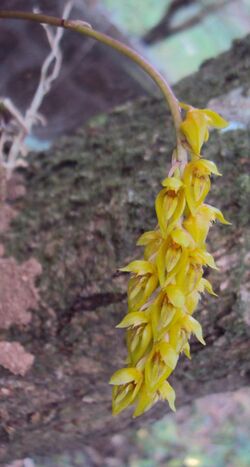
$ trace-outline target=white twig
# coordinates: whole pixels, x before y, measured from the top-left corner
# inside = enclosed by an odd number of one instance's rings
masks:
[[[57,28],[55,33],[48,25],[42,24],[43,27],[46,33],[47,39],[51,49],[42,66],[38,85],[31,103],[23,118],[14,105],[9,100],[9,105],[8,110],[16,122],[19,122],[19,131],[13,138],[7,159],[4,163],[7,170],[7,178],[10,178],[13,170],[17,164],[17,160],[20,154],[20,153],[25,154],[24,139],[27,134],[31,132],[33,126],[39,121],[45,125],[45,120],[38,112],[46,94],[50,91],[53,82],[58,76],[60,72],[62,63],[62,55],[60,47],[60,42],[64,32],[64,28]],[[69,16],[74,2],[71,0],[67,2],[63,11],[63,18],[67,19]],[[3,147],[6,140],[3,136],[3,131],[0,140],[0,151]],[[0,159],[4,160],[3,152],[1,152]]]
[[[64,28],[57,28],[56,33],[52,32],[52,29],[48,25],[42,24],[47,36],[48,41],[51,48],[51,52],[50,53],[45,60],[42,66],[41,70],[39,83],[36,91],[30,106],[26,113],[26,117],[25,118],[28,129],[30,131],[33,124],[33,119],[36,118],[37,112],[40,107],[45,95],[50,91],[52,83],[58,76],[61,68],[62,58],[62,54],[60,48],[60,42],[62,38],[64,32]],[[71,0],[66,4],[63,13],[63,18],[67,19],[71,11],[73,5]],[[49,74],[49,68],[53,65],[52,71]]]

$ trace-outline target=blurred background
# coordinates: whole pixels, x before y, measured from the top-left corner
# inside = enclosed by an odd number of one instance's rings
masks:
[[[115,24],[136,43],[142,47],[145,53],[160,69],[172,83],[197,70],[203,61],[212,57],[229,48],[233,39],[244,36],[250,29],[250,0],[136,0],[131,0],[116,2],[112,0],[104,0],[99,2],[108,9]]]
[[[198,69],[202,62],[209,59],[230,48],[233,39],[242,37],[250,32],[250,0],[75,0],[70,16],[88,21],[96,28],[124,41],[139,51],[165,75],[170,82],[174,83]],[[99,453],[83,446],[83,451],[50,459],[27,459],[20,465],[45,467],[64,466],[151,467],[156,466],[183,467],[250,467],[250,389],[245,388],[235,393],[215,395],[198,401],[192,406],[179,409],[176,415],[168,415],[151,426],[114,436],[108,445],[100,446]],[[98,121],[103,113],[115,106],[143,95],[158,95],[155,86],[136,66],[112,51],[89,39],[65,32],[62,41],[63,61],[60,73],[42,103],[40,111],[46,119],[47,125],[35,127],[27,142],[33,150],[47,147],[64,132],[69,133],[89,120]],[[0,95],[11,100],[23,114],[28,106],[36,89],[42,63],[48,54],[49,49],[44,30],[39,25],[11,21],[1,22],[0,37]],[[66,0],[1,0],[1,9],[29,9],[38,8],[45,13],[61,16]]]

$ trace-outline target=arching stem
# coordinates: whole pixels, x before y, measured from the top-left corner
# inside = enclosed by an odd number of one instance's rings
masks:
[[[0,18],[4,19],[14,19],[27,20],[40,23],[44,23],[53,26],[62,27],[92,38],[116,50],[129,58],[142,68],[154,81],[161,91],[170,109],[173,118],[176,135],[177,148],[176,155],[177,162],[186,162],[186,155],[181,144],[179,128],[182,120],[178,101],[168,83],[158,71],[138,53],[126,45],[117,40],[112,38],[105,34],[90,28],[92,27],[83,21],[71,20],[66,20],[46,15],[19,11],[0,11]]]

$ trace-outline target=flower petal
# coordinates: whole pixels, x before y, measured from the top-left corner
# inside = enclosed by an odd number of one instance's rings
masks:
[[[161,287],[162,287],[165,281],[165,272],[166,274],[165,267],[165,259],[167,248],[167,244],[165,241],[162,246],[161,246],[157,255],[156,262],[159,280]]]
[[[197,165],[201,166],[202,168],[207,170],[210,173],[212,173],[219,176],[223,175],[219,172],[219,171],[215,163],[212,161],[204,159],[199,159],[201,160],[197,161]]]
[[[134,381],[136,383],[140,381],[142,377],[142,372],[135,368],[123,368],[118,370],[112,375],[112,376],[109,382],[109,384],[114,385],[121,385],[129,383]]]
[[[191,236],[185,229],[181,228],[176,228],[171,232],[171,236],[175,243],[184,247],[187,247],[194,243],[192,238]]]
[[[161,184],[165,187],[169,189],[174,191],[178,191],[183,185],[183,182],[179,179],[175,177],[168,177],[164,179]]]
[[[192,317],[193,316],[188,315],[185,319],[185,323],[184,326],[188,332],[192,332],[200,342],[204,345],[206,345],[206,344],[203,338],[202,328],[199,322]]]
[[[167,400],[172,411],[176,411],[175,404],[175,398],[176,398],[174,389],[172,387],[167,381],[164,381],[160,387],[158,389],[159,394],[160,392],[161,399],[166,400]]]
[[[200,292],[204,292],[206,290],[208,293],[217,297],[218,296],[214,291],[211,284],[207,279],[203,278],[199,281],[198,289]]]
[[[156,198],[155,203],[155,208],[160,229],[163,235],[165,234],[166,228],[166,223],[164,207],[164,198],[166,194],[166,189],[164,189],[160,191]]]
[[[125,272],[131,272],[138,275],[144,275],[149,273],[152,274],[156,271],[155,270],[154,265],[148,261],[138,260],[137,260],[130,262],[128,265],[122,268],[120,268],[120,271]]]
[[[166,292],[170,301],[174,306],[178,308],[182,308],[184,306],[185,302],[185,297],[184,295],[178,287],[174,285],[170,285],[165,288],[165,292]]]
[[[140,246],[144,246],[153,241],[157,240],[161,238],[161,235],[159,231],[155,230],[153,231],[148,231],[142,234],[137,241],[137,243],[136,244]]]
[[[160,342],[162,343],[158,344],[158,350],[159,350],[163,360],[167,366],[174,370],[177,364],[179,356],[178,354],[173,347],[169,344],[165,342]]]
[[[143,385],[138,398],[138,403],[135,410],[133,414],[133,418],[135,418],[141,415],[150,409],[152,406],[157,400],[156,398],[155,400],[155,393],[151,391],[149,391],[145,385]]]
[[[207,118],[208,124],[211,128],[212,127],[220,129],[227,127],[230,124],[226,120],[222,118],[219,114],[212,110],[208,109],[202,109],[202,110]]]
[[[148,318],[144,312],[138,312],[131,312],[126,315],[123,319],[116,327],[119,328],[136,327],[140,325],[148,322]]]

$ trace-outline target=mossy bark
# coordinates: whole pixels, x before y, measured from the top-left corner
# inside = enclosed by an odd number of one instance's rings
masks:
[[[143,98],[133,103],[129,103],[94,121],[88,128],[60,141],[49,153],[32,156],[25,174],[27,193],[24,198],[15,203],[20,211],[4,241],[7,254],[22,261],[34,256],[41,262],[44,270],[37,285],[42,299],[41,307],[34,311],[31,323],[22,329],[14,327],[2,333],[4,339],[18,341],[35,356],[34,366],[25,377],[16,377],[6,370],[0,369],[1,386],[10,389],[9,395],[0,397],[1,422],[0,439],[2,460],[62,451],[65,447],[74,449],[85,444],[97,445],[101,438],[134,425],[141,426],[167,412],[169,408],[160,404],[148,414],[133,422],[130,411],[116,418],[111,417],[111,392],[108,381],[113,371],[124,365],[126,355],[123,332],[114,328],[126,311],[126,277],[117,272],[118,268],[139,254],[140,250],[135,247],[136,239],[142,232],[155,227],[154,198],[166,173],[174,143],[172,123],[161,100]],[[219,298],[204,298],[197,315],[203,326],[206,348],[194,342],[192,346],[192,361],[182,358],[171,381],[177,392],[177,407],[205,394],[239,388],[249,383],[250,368],[249,353],[250,316],[247,307],[247,239],[249,183],[246,166],[249,153],[250,132],[248,128],[219,134],[213,133],[204,155],[215,161],[224,175],[214,183],[209,202],[221,209],[233,225],[212,227],[209,246],[222,270],[209,275]],[[245,91],[249,91],[250,57],[250,37],[236,43],[231,51],[203,65],[199,72],[183,80],[175,89],[179,99],[203,108],[210,98],[222,95],[239,86]]]

